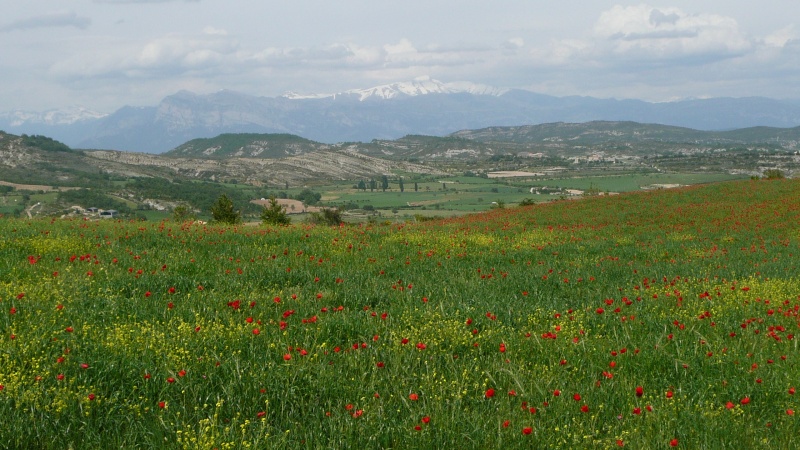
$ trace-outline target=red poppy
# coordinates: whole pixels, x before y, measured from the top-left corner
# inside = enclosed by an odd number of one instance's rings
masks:
[[[409,399],[413,401],[415,401],[419,399],[418,394],[414,393],[412,393],[409,395]]]
[[[573,395],[573,399],[576,401],[580,401],[581,399],[581,395],[577,393]]]
[[[636,394],[637,397],[641,397],[643,394],[643,387],[641,386],[637,386],[635,390]]]
[[[494,397],[495,393],[495,390],[492,388],[490,388],[486,390],[485,395],[486,398],[490,398]]]
[[[525,435],[530,435],[532,432],[533,431],[531,427],[525,427],[524,429],[523,427],[522,433]]]
[[[670,446],[673,447],[677,447],[679,443],[677,438],[673,438],[669,443]]]
[[[581,410],[583,413],[587,413],[589,412],[589,408],[588,405],[584,405],[586,404],[582,405]]]

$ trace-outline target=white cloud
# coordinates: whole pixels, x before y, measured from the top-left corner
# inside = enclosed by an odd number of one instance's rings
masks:
[[[43,14],[22,19],[0,27],[0,32],[6,32],[39,28],[70,27],[81,29],[86,29],[91,23],[91,19],[87,17],[77,15],[75,12],[61,12],[57,13]]]
[[[739,28],[737,21],[729,17],[713,14],[688,14],[677,8],[655,8],[647,5],[629,6],[625,7],[618,5],[601,14],[594,27],[595,35],[602,40],[599,44],[607,47],[610,53],[619,57],[654,60],[668,60],[672,62],[686,58],[694,58],[701,56],[716,59],[738,56],[751,50],[753,45],[751,41]]]
[[[404,38],[400,40],[397,44],[387,44],[382,47],[389,58],[396,57],[400,57],[417,54],[417,50],[409,40]]]
[[[789,42],[797,39],[799,37],[795,31],[794,26],[790,25],[774,32],[764,38],[764,42],[768,45],[774,47],[785,47]]]
[[[201,0],[93,0],[94,3],[120,4],[141,3],[165,3],[174,2],[199,3]]]

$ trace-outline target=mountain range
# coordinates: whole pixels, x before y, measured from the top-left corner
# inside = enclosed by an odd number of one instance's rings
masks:
[[[466,82],[446,83],[423,77],[411,81],[331,94],[303,94],[291,93],[277,97],[261,97],[225,90],[210,94],[200,94],[182,91],[164,98],[158,105],[141,107],[127,106],[107,115],[80,108],[42,113],[12,112],[0,114],[0,128],[10,133],[45,135],[63,142],[74,148],[105,149],[151,153],[163,153],[193,139],[213,137],[225,133],[273,133],[290,134],[328,144],[347,142],[369,142],[376,139],[395,139],[408,135],[446,136],[458,131],[499,126],[520,126],[555,122],[632,121],[693,128],[699,130],[726,130],[758,126],[793,127],[800,125],[800,100],[777,100],[759,97],[698,99],[659,103],[572,96],[556,97],[515,89],[501,89]]]

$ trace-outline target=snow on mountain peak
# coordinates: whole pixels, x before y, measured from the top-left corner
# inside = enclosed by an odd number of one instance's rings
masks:
[[[68,125],[87,120],[101,119],[108,114],[96,112],[80,106],[75,106],[57,110],[51,110],[43,112],[15,111],[9,113],[3,114],[4,118],[8,121],[10,126],[14,127],[26,124]]]
[[[444,83],[426,76],[420,76],[411,81],[395,83],[377,86],[365,89],[354,89],[334,94],[323,95],[319,94],[313,95],[302,95],[291,92],[282,96],[289,99],[335,98],[339,96],[357,96],[360,102],[371,98],[380,99],[392,99],[404,96],[416,96],[432,94],[442,94],[465,93],[476,95],[487,95],[498,96],[503,94],[509,90],[468,82],[460,82]]]

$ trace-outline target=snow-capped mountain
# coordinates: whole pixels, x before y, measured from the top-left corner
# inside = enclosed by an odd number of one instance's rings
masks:
[[[356,96],[360,102],[371,99],[392,99],[405,96],[411,97],[432,94],[449,94],[466,93],[476,95],[484,95],[499,96],[506,93],[509,89],[497,88],[491,86],[466,82],[457,82],[445,83],[427,76],[423,76],[407,82],[400,82],[363,89],[354,89],[332,94],[318,94],[304,95],[291,92],[284,95],[283,98],[294,99],[310,99],[333,98],[345,96]]]
[[[800,125],[800,101],[778,100],[763,98],[718,98],[656,103],[633,100],[600,99],[588,97],[554,97],[517,89],[508,90],[467,82],[442,82],[425,76],[413,80],[331,94],[304,95],[292,94],[276,97],[261,97],[225,90],[210,94],[200,94],[182,91],[164,98],[158,105],[138,107],[125,106],[108,116],[81,108],[45,112],[40,114],[16,112],[0,116],[0,129],[15,134],[43,134],[77,148],[108,149],[159,153],[170,150],[192,139],[213,137],[223,133],[286,133],[325,143],[368,141],[375,139],[394,139],[411,134],[442,136],[461,130],[501,126],[530,125],[557,122],[579,123],[599,120],[665,124],[704,130],[722,130],[755,126],[794,127]]]
[[[16,110],[8,113],[0,114],[0,118],[12,127],[16,127],[25,124],[64,125],[71,125],[80,122],[101,119],[109,114],[97,112],[81,106],[74,106],[56,110],[50,110],[42,112],[33,112]]]

